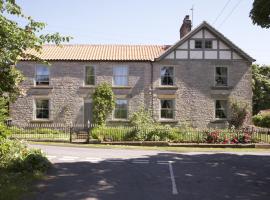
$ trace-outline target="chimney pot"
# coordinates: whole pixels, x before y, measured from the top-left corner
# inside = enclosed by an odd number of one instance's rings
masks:
[[[191,20],[189,19],[189,15],[186,15],[181,26],[180,31],[180,39],[182,38],[191,31],[192,23],[191,25]]]

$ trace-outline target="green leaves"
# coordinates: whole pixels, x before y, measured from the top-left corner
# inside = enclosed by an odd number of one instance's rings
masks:
[[[251,10],[249,15],[253,22],[253,24],[255,24],[260,26],[263,28],[269,28],[270,26],[270,1],[268,0],[254,0],[253,5],[253,6],[252,10]]]
[[[67,36],[63,37],[58,33],[42,35],[38,36],[37,33],[44,29],[46,25],[42,22],[35,21],[32,17],[24,15],[19,5],[16,4],[14,0],[0,0],[0,66],[0,98],[4,94],[8,94],[10,100],[14,100],[16,96],[20,93],[19,83],[23,80],[22,74],[17,70],[14,67],[19,59],[20,58],[32,58],[30,59],[40,62],[44,62],[38,57],[25,52],[28,49],[33,49],[38,52],[40,52],[43,44],[48,43],[53,43],[59,46],[63,42],[68,42],[72,38]],[[26,23],[24,26],[19,26],[17,22],[8,18],[8,17],[12,16],[16,16],[15,19],[22,20]]]
[[[115,99],[114,94],[110,85],[106,83],[101,83],[103,84],[98,85],[93,95],[93,107],[94,123],[100,125],[104,125],[106,120],[107,116],[111,113],[115,106]]]
[[[270,67],[268,66],[266,66],[252,65],[252,78],[253,98],[253,114],[257,114],[260,110],[269,109],[270,107]]]

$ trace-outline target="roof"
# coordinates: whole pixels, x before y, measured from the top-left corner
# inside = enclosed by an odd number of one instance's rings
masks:
[[[222,41],[230,47],[236,52],[238,53],[244,58],[251,62],[257,61],[255,59],[250,56],[237,46],[231,41],[221,33],[218,31],[212,26],[205,21],[204,20],[201,24],[191,31],[177,42],[169,48],[162,54],[156,59],[159,60],[160,60],[164,58],[174,50],[180,45],[182,44],[198,32],[203,28],[205,28],[209,30],[210,32],[216,36]]]
[[[42,59],[50,61],[54,60],[55,61],[59,60],[78,61],[154,61],[154,59],[160,56],[168,47],[164,45],[63,45],[59,46],[53,45],[44,45],[42,49],[42,54],[38,53],[34,50],[28,50],[25,52],[34,55]],[[23,58],[20,60],[30,60],[30,58]]]
[[[61,61],[59,60],[68,61],[153,61],[157,60],[158,61],[164,58],[178,47],[203,28],[205,28],[208,30],[226,44],[242,57],[250,62],[254,62],[255,60],[232,42],[208,23],[204,21],[204,22],[191,31],[181,39],[172,46],[166,45],[85,45],[63,45],[59,46],[53,45],[44,45],[41,53],[38,53],[34,50],[28,50],[25,52],[34,55],[44,60],[53,61]],[[22,58],[19,60],[31,60],[31,58]]]

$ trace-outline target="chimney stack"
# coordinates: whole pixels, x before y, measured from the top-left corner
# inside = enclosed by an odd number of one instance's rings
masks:
[[[191,20],[189,19],[189,15],[186,15],[183,21],[183,23],[180,29],[180,39],[181,39],[187,34],[191,31],[192,23],[191,25]]]

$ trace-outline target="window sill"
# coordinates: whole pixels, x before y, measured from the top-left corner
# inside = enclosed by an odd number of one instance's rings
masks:
[[[228,121],[227,117],[226,119],[214,119],[209,122],[211,123],[224,123],[228,122]]]
[[[93,87],[93,89],[97,87],[94,85],[86,85],[78,87],[81,89],[90,89],[88,88],[92,89]]]
[[[53,120],[47,119],[33,119],[35,120],[31,120],[30,123],[53,123]]]
[[[211,89],[214,90],[230,90],[234,87],[230,86],[212,86]]]
[[[159,119],[158,122],[163,123],[176,123],[179,121],[175,119]]]
[[[53,89],[53,87],[48,85],[35,85],[37,86],[32,86],[31,89]]]
[[[155,88],[158,88],[156,89],[167,90],[176,90],[179,88],[176,86],[159,86]]]
[[[133,87],[129,86],[112,86],[112,89],[131,89]]]

